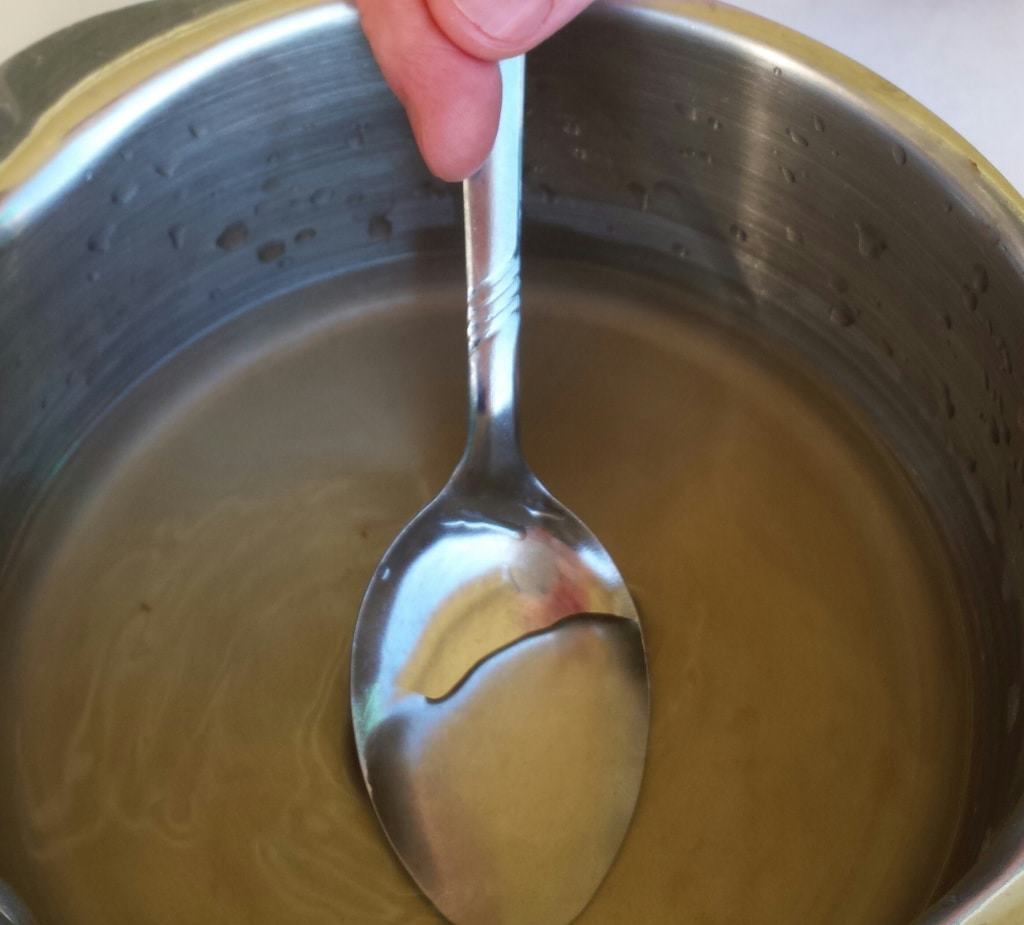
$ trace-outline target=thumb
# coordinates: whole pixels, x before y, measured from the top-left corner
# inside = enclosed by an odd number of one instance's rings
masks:
[[[467,53],[483,60],[495,60],[519,54],[529,50],[547,38],[588,6],[592,0],[427,0],[433,18],[453,43]]]

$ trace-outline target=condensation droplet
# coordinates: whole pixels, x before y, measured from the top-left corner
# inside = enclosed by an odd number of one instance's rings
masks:
[[[743,227],[738,224],[732,224],[729,229],[730,233],[734,239],[741,243],[747,242],[748,238],[748,233]]]
[[[316,229],[312,228],[307,228],[299,231],[295,236],[295,243],[300,244],[308,243],[316,238],[318,233]]]
[[[245,222],[236,222],[227,226],[221,233],[216,241],[217,246],[222,250],[229,252],[237,250],[243,247],[248,243],[250,236],[249,228]]]
[[[965,307],[970,311],[976,311],[978,304],[977,294],[968,286],[966,285],[962,287],[961,292],[962,300]]]
[[[989,287],[989,279],[987,269],[981,264],[975,264],[972,270],[971,279],[969,284],[971,289],[979,295],[986,293]]]
[[[274,263],[281,259],[286,253],[286,246],[284,242],[278,241],[272,241],[261,245],[257,251],[257,256],[260,262],[266,264]]]
[[[830,153],[833,158],[840,158],[840,151],[836,148],[831,148]]]
[[[310,203],[316,207],[322,207],[332,200],[334,193],[330,188],[320,188],[313,193],[310,197]]]
[[[1001,442],[1001,432],[998,423],[993,416],[989,424],[989,437],[993,445],[999,445]]]
[[[450,186],[440,181],[432,179],[428,179],[421,182],[420,189],[424,196],[431,197],[439,200],[448,198],[450,194]],[[540,172],[539,170],[534,172]]]
[[[999,355],[1000,364],[1000,368],[1003,373],[1009,375],[1013,374],[1013,362],[1007,344],[1004,340],[1000,339],[997,346],[997,350]]]
[[[789,242],[802,245],[804,242],[804,236],[799,230],[792,226],[787,226],[785,230],[786,236]]]
[[[580,147],[575,147],[572,152],[573,157],[578,160],[582,161],[586,161],[589,156],[587,149]]]
[[[94,253],[105,253],[110,251],[112,245],[115,230],[113,225],[108,225],[95,232],[89,239],[87,244],[88,250]]]
[[[777,77],[781,77],[783,72],[781,68],[775,65],[772,69],[773,76]]]
[[[947,383],[942,383],[942,390],[943,409],[947,419],[953,419],[956,414],[956,408],[952,398],[951,392]]]
[[[796,182],[796,176],[792,169],[784,165],[780,165],[780,171],[782,175],[787,182],[792,184]]]
[[[196,123],[189,124],[189,132],[194,139],[199,139],[203,137],[207,134],[207,129],[203,125]]]
[[[947,311],[943,315],[943,323],[947,330],[953,330],[953,320],[951,316]]]
[[[87,279],[91,283],[97,283],[101,278],[101,273],[97,270],[93,270],[88,273]]]
[[[713,164],[713,157],[709,151],[702,150],[698,152],[698,158],[707,165],[710,166]]]
[[[177,172],[179,166],[176,161],[166,160],[155,163],[153,169],[156,174],[165,179],[172,179]]]
[[[688,109],[687,113],[687,117],[690,121],[695,123],[700,120],[700,112],[699,108],[695,104]]]
[[[563,133],[572,137],[579,137],[582,133],[582,127],[576,122],[570,120],[563,123],[562,128]]]
[[[111,196],[112,203],[119,205],[128,205],[134,200],[140,190],[137,184],[129,182],[118,187]]]
[[[820,116],[814,114],[813,119],[813,126],[815,130],[820,133],[824,133],[826,128],[824,121]]]
[[[349,143],[351,149],[360,149],[366,146],[366,130],[367,126],[361,124],[356,126],[350,138]]]
[[[832,307],[829,317],[831,322],[841,327],[851,327],[856,321],[855,315],[851,308],[844,302],[839,305]]]
[[[647,211],[649,204],[649,193],[646,187],[642,184],[636,181],[630,181],[627,185],[628,190],[632,196],[638,208],[642,211]]]
[[[281,179],[276,177],[270,177],[261,184],[261,191],[268,194],[276,191],[281,187],[282,183]]]
[[[887,242],[874,227],[866,223],[855,222],[855,227],[858,237],[858,250],[861,256],[868,259],[877,259],[887,248]]]
[[[552,204],[556,202],[558,197],[557,192],[549,185],[545,183],[538,184],[538,189],[545,204]]]
[[[801,134],[791,127],[786,130],[788,136],[794,143],[804,147],[808,147],[809,143],[806,137]]]
[[[180,224],[176,224],[170,228],[168,232],[173,248],[178,251],[182,250],[185,244],[186,238],[186,231],[184,226]]]
[[[898,143],[894,143],[891,148],[891,154],[896,164],[903,167],[907,162],[907,153],[904,147]]]
[[[681,242],[674,242],[671,246],[672,254],[678,258],[683,259],[689,257],[689,251]]]
[[[709,116],[707,120],[708,124],[713,131],[719,131],[721,128],[721,122],[718,118],[713,116]]]
[[[371,241],[380,242],[390,240],[393,231],[393,227],[389,218],[383,214],[378,214],[371,217],[368,224],[368,234]]]
[[[685,210],[686,206],[686,198],[679,188],[675,185],[667,181],[659,180],[654,183],[652,191],[652,197],[654,201],[659,202],[667,209]]]

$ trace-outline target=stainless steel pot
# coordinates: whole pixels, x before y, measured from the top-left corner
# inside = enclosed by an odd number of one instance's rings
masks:
[[[969,145],[898,90],[846,59],[789,31],[724,6],[693,1],[595,9],[533,55],[528,125],[527,249],[594,258],[664,278],[705,272],[732,285],[737,323],[788,344],[813,362],[865,409],[933,505],[973,603],[970,631],[985,671],[976,726],[980,793],[956,868],[968,873],[920,923],[1012,923],[1024,916],[1024,752],[1020,715],[1024,562],[1024,202]],[[277,292],[295,289],[347,268],[407,255],[458,251],[458,203],[424,171],[399,108],[383,84],[348,5],[318,0],[164,0],[87,21],[24,52],[0,69],[0,560],[13,552],[28,518],[51,478],[106,410],[168,357]],[[0,917],[21,925],[28,915],[0,886]],[[14,742],[2,742],[0,764],[14,761]],[[260,259],[238,259],[239,250],[256,248]]]

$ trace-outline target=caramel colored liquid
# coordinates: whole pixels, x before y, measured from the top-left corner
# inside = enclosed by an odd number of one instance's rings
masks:
[[[330,286],[238,322],[167,367],[105,424],[61,475],[26,547],[37,552],[14,572],[0,642],[8,672],[0,672],[0,870],[45,925],[432,923],[440,921],[393,858],[364,795],[348,720],[347,652],[360,598],[378,559],[401,526],[444,483],[464,436],[464,350],[459,285],[424,285],[406,299],[371,279]],[[623,853],[581,923],[895,925],[909,921],[933,896],[959,833],[971,750],[971,672],[948,560],[905,476],[844,405],[777,357],[711,325],[643,284],[588,273],[529,292],[523,379],[525,451],[541,478],[604,542],[632,587],[644,621],[652,683],[652,733],[644,789]]]

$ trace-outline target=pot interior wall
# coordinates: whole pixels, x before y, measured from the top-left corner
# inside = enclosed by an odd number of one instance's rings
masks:
[[[1020,796],[1020,595],[1024,585],[1024,406],[1021,402],[1024,279],[1016,242],[999,238],[967,188],[937,171],[927,151],[798,63],[702,25],[637,11],[598,9],[544,46],[530,59],[525,244],[528,265],[539,256],[612,267],[687,288],[730,293],[718,301],[718,320],[778,345],[827,378],[865,412],[926,498],[957,566],[978,670],[973,805],[950,876],[967,870],[987,833],[1007,815]],[[300,37],[278,38],[188,86],[122,137],[61,199],[0,248],[0,553],[11,554],[34,504],[88,431],[145,376],[209,331],[279,295],[355,268],[458,254],[460,193],[425,174],[404,121],[351,18]],[[39,71],[64,55],[74,33],[37,51]],[[10,581],[2,590],[13,613],[22,586]]]

